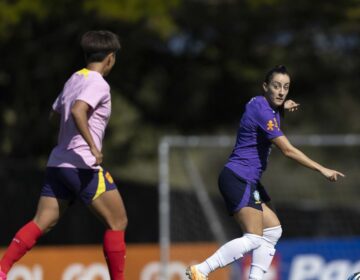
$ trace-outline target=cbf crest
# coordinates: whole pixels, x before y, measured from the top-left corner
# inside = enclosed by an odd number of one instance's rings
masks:
[[[256,189],[253,193],[254,201],[255,199],[255,204],[260,204],[261,203],[260,199],[260,195],[258,191]]]

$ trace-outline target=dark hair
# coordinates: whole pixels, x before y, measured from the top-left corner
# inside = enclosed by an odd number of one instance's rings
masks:
[[[101,31],[89,31],[84,34],[81,39],[81,46],[85,55],[85,59],[87,63],[96,62],[100,62],[104,60],[107,55],[113,52],[117,52],[120,48],[120,43],[117,35],[109,31],[99,30]]]
[[[277,65],[268,71],[265,77],[264,82],[267,84],[269,84],[275,74],[284,74],[289,76],[290,78],[290,75],[287,69],[284,65]],[[284,106],[285,102],[284,101],[283,105],[278,108],[280,115],[280,116],[284,118],[285,116],[285,110]]]
[[[290,75],[287,69],[284,65],[277,65],[272,68],[272,69],[268,71],[265,77],[264,82],[268,84],[271,80],[273,78],[274,74],[279,74],[277,73],[288,75],[290,78]]]

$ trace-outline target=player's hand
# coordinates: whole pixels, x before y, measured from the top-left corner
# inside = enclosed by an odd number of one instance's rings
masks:
[[[95,164],[93,165],[100,165],[102,163],[103,159],[103,155],[96,147],[92,147],[90,150],[92,154],[95,158]]]
[[[332,182],[336,182],[338,180],[338,176],[343,177],[345,177],[345,175],[340,172],[326,168],[323,169],[319,171],[328,179],[328,180]]]
[[[289,110],[287,111],[292,112],[298,110],[298,109],[300,105],[301,104],[294,102],[296,101],[290,100],[286,100],[284,104],[284,109]]]

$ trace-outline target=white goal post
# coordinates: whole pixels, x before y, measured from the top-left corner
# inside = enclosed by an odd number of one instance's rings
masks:
[[[235,136],[223,135],[225,136],[166,136],[162,137],[158,145],[159,169],[159,183],[158,187],[159,201],[159,234],[160,260],[161,270],[159,280],[169,280],[169,274],[168,267],[170,255],[170,243],[171,239],[170,232],[170,166],[169,160],[170,152],[171,148],[195,148],[199,147],[216,148],[231,148],[234,144]],[[296,146],[320,146],[324,147],[328,146],[360,146],[360,134],[322,135],[313,134],[315,135],[295,135],[289,136],[290,141]],[[190,174],[192,176],[197,188],[199,187],[199,192],[196,192],[196,196],[200,200],[200,204],[207,203],[207,197],[202,191],[202,184],[201,179],[197,176],[196,172]],[[219,242],[224,238],[215,217],[215,221],[210,226],[210,230],[212,230]],[[211,212],[211,203],[206,209]],[[213,218],[215,214],[211,213]]]

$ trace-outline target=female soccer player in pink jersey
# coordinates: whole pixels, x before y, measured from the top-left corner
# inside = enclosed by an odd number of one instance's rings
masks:
[[[275,246],[282,234],[281,224],[270,203],[270,198],[260,181],[263,172],[266,168],[271,145],[275,144],[283,153],[287,157],[292,159],[304,166],[319,172],[330,181],[337,181],[338,176],[345,176],[338,171],[329,169],[312,160],[290,143],[280,128],[280,115],[283,108],[292,111],[297,110],[298,104],[291,100],[286,100],[290,85],[290,76],[285,66],[276,66],[267,73],[263,85],[264,94],[252,98],[248,103],[239,125],[235,146],[232,153],[219,176],[219,188],[230,215],[233,215],[236,221],[242,228],[244,235],[225,244],[212,255],[202,263],[189,267],[186,272],[190,280],[205,280],[210,272],[227,265],[240,258],[246,253],[252,251],[252,261],[249,280],[262,280],[272,261],[275,251]]]
[[[112,280],[124,280],[125,246],[124,234],[127,223],[127,216],[122,199],[109,172],[101,167],[103,156],[101,151],[104,134],[111,112],[111,102],[110,87],[103,77],[107,76],[114,66],[116,59],[116,53],[120,48],[120,44],[116,35],[108,31],[89,31],[82,36],[81,45],[85,55],[87,67],[74,73],[66,83],[63,90],[54,102],[51,115],[60,115],[60,128],[57,146],[52,150],[47,165],[44,183],[35,217],[18,231],[6,251],[0,262],[0,280],[5,280],[6,276],[12,265],[34,246],[38,238],[55,226],[61,216],[73,200],[79,198],[103,221],[107,228],[104,237],[103,248],[110,274]]]

